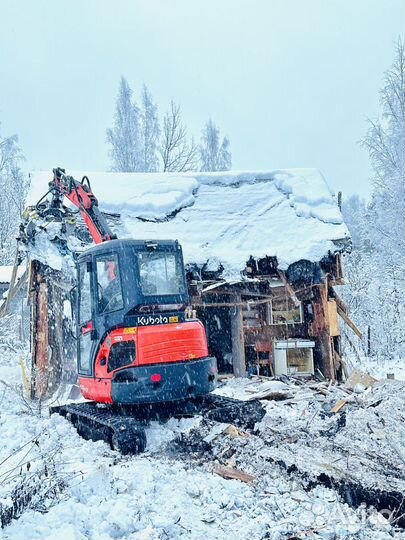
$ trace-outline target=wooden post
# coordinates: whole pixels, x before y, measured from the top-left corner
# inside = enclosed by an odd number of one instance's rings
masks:
[[[310,334],[316,338],[316,350],[321,361],[323,374],[329,379],[334,381],[336,378],[336,372],[334,358],[334,352],[330,328],[328,302],[328,282],[327,281],[323,284],[313,288],[316,295],[316,299],[313,303],[314,319],[310,327]]]
[[[37,261],[31,261],[30,276],[30,292],[31,318],[31,355],[32,359],[31,374],[31,399],[41,399],[45,397],[47,391],[49,360],[48,356],[49,352],[48,347],[48,288],[41,270],[41,264]]]
[[[236,377],[245,377],[246,375],[245,354],[244,343],[243,320],[241,302],[241,294],[237,294],[232,297],[232,302],[237,305],[230,307],[231,330],[232,348],[232,352],[233,372]]]
[[[36,369],[36,397],[40,399],[45,397],[48,389],[49,367],[49,354],[48,311],[48,288],[47,283],[41,282],[39,285],[39,289],[37,299],[38,304],[37,308],[36,345],[35,357]]]

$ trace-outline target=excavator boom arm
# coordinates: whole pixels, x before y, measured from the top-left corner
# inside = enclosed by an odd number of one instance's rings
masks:
[[[111,230],[105,218],[98,207],[98,201],[92,191],[88,177],[84,176],[81,182],[78,181],[71,176],[65,174],[65,170],[56,167],[53,171],[54,176],[50,184],[50,190],[54,197],[60,199],[64,196],[78,208],[95,243],[98,244],[108,240],[116,239],[116,235]]]

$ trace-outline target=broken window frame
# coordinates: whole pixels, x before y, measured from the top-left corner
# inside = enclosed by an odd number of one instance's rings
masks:
[[[282,297],[276,297],[272,298],[268,305],[267,316],[268,324],[273,325],[298,324],[303,323],[303,309],[302,302],[299,303],[299,306],[296,306],[293,300],[290,296],[286,295]],[[294,309],[289,309],[282,311],[278,311],[278,313],[292,313],[298,311],[299,315],[299,320],[292,320],[288,319],[284,321],[275,321],[274,318],[274,309],[273,311],[274,300],[281,300],[279,299],[285,300],[288,308],[288,302]]]

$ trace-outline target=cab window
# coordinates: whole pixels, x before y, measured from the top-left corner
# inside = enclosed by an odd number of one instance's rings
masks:
[[[79,266],[79,292],[80,296],[79,305],[79,324],[83,324],[91,319],[91,301],[90,278],[90,272],[87,271],[87,262],[82,262]]]
[[[122,291],[120,276],[118,256],[115,254],[101,256],[96,258],[97,286],[98,312],[101,313],[106,313],[122,309],[124,305]]]
[[[182,264],[178,254],[173,252],[140,252],[138,255],[142,292],[145,296],[158,295],[176,295],[184,293],[184,280]]]

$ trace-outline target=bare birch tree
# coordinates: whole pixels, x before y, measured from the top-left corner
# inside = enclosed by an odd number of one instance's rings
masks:
[[[193,138],[189,139],[187,132],[182,120],[180,107],[172,101],[170,106],[170,110],[164,115],[160,152],[163,165],[163,172],[184,172],[197,169],[198,165],[198,148],[195,144]]]

